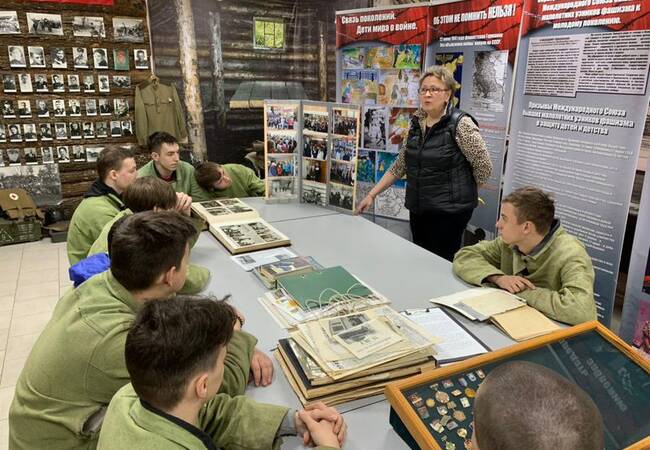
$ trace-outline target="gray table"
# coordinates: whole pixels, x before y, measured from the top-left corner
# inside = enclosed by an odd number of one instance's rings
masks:
[[[243,199],[257,209],[261,215],[292,240],[292,250],[301,255],[312,256],[324,266],[342,265],[366,283],[390,299],[395,310],[430,307],[429,299],[467,289],[466,285],[452,274],[449,262],[376,225],[361,217],[334,213],[330,210],[309,205],[291,204],[265,205],[261,199]],[[212,278],[208,290],[220,297],[226,294],[233,294],[233,304],[245,314],[247,321],[245,329],[259,338],[258,348],[270,352],[287,333],[274,321],[257,300],[266,290],[253,274],[244,271],[231,260],[228,252],[210,233],[204,232],[192,251],[191,261],[210,268]],[[350,429],[345,449],[406,449],[407,447],[388,423],[389,405],[383,397],[378,396],[337,406],[343,412]],[[302,407],[275,360],[275,372],[273,384],[265,388],[249,388],[246,394],[259,401],[285,405],[298,409]],[[515,343],[491,325],[471,322],[458,315],[454,316],[493,350]],[[302,448],[297,439],[287,439],[283,448]]]

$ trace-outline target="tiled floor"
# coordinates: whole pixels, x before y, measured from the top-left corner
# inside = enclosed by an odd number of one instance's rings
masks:
[[[56,302],[65,291],[71,287],[67,271],[69,266],[65,250],[65,243],[52,244],[48,238],[38,242],[0,247],[0,450],[8,450],[8,411],[13,397],[16,381],[33,344],[49,319]]]

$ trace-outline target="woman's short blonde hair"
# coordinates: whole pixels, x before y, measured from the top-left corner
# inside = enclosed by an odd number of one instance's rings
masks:
[[[434,65],[427,68],[420,78],[419,85],[421,87],[425,79],[431,76],[433,76],[440,80],[452,93],[452,95],[455,93],[457,84],[452,74],[448,69],[443,66],[438,65]]]

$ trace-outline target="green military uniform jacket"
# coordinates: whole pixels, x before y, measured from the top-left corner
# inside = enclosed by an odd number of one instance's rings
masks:
[[[454,273],[467,282],[476,285],[482,285],[490,275],[521,275],[530,280],[537,288],[527,289],[517,294],[531,306],[539,310],[551,318],[571,325],[597,319],[593,290],[595,276],[591,259],[580,241],[565,231],[557,221],[544,239],[529,255],[525,255],[504,243],[501,238],[490,241],[483,241],[475,245],[463,248],[456,253],[453,263]]]
[[[196,294],[204,290],[208,283],[210,278],[210,272],[207,268],[189,263],[186,281],[183,287],[178,294],[187,294],[191,295]],[[88,257],[98,253],[109,253],[108,248],[108,235],[113,225],[122,217],[133,214],[131,210],[127,208],[119,213],[110,221],[105,225],[96,241],[92,245],[88,253]]]
[[[230,397],[224,394],[220,394],[206,404],[200,413],[197,427],[142,403],[133,389],[132,385],[128,384],[118,391],[110,403],[99,440],[98,450],[148,449],[165,450],[205,450],[210,448],[241,449],[264,449],[279,448],[281,441],[277,436],[277,431],[289,408],[258,403],[244,396]],[[327,447],[317,447],[318,450],[327,450]],[[211,441],[206,444],[205,440]]]
[[[265,195],[265,182],[256,176],[255,172],[249,168],[239,164],[226,164],[221,165],[232,180],[232,186],[223,190],[214,190],[207,192],[203,190],[200,196],[193,196],[193,201],[205,201],[217,198],[236,198],[260,196]]]
[[[184,161],[180,161],[174,173],[175,178],[171,183],[175,191],[184,193],[192,197],[193,201],[198,201],[194,199],[203,197],[207,194],[198,184],[194,175],[195,171],[194,167],[190,164]],[[161,178],[156,168],[153,159],[138,170],[138,177],[156,177]]]
[[[123,201],[113,193],[104,195],[84,198],[74,212],[68,229],[67,240],[67,249],[68,259],[71,265],[75,264],[88,256],[88,252],[91,247],[101,232],[105,224],[109,221],[124,208]]]
[[[92,449],[96,447],[99,425],[88,429],[88,419],[100,415],[116,392],[130,380],[125,364],[124,351],[126,336],[140,305],[125,288],[107,271],[90,279],[60,299],[49,322],[34,345],[16,385],[15,396],[9,411],[9,446],[12,450],[45,449],[51,450]],[[246,386],[256,339],[245,332],[235,332],[228,348],[221,392],[233,395],[242,395]]]
[[[181,141],[187,138],[187,131],[180,101],[175,87],[157,83],[149,83],[145,82],[136,87],[135,96],[135,131],[140,145],[145,145],[150,135],[158,131],[163,131],[172,135]]]

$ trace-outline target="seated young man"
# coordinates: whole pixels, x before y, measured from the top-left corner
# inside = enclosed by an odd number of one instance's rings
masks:
[[[258,403],[244,396],[231,397],[225,394],[216,395],[222,381],[226,351],[238,320],[233,308],[224,302],[205,297],[182,297],[148,302],[138,314],[126,338],[125,351],[126,366],[132,381],[117,392],[110,403],[101,432],[98,446],[98,450],[151,449],[268,449],[280,447],[282,436],[299,435],[305,440],[338,449],[346,431],[342,417],[332,408],[327,408],[321,403],[298,413],[285,407]]]
[[[151,155],[151,160],[138,170],[139,177],[156,177],[170,184],[176,192],[181,192],[190,196],[189,203],[196,197],[204,197],[206,194],[197,183],[195,177],[195,168],[190,164],[180,160],[180,149],[178,141],[173,135],[165,132],[154,132],[148,139],[148,149]]]
[[[265,185],[264,181],[258,178],[252,169],[239,164],[226,164],[222,165],[212,162],[203,162],[196,168],[195,175],[198,185],[210,195],[193,198],[196,201],[202,201],[217,198],[234,198],[260,196],[265,195]]]
[[[476,285],[491,284],[517,295],[526,300],[528,304],[553,319],[572,325],[596,319],[596,308],[594,300],[593,287],[595,276],[591,260],[582,243],[576,238],[566,232],[555,217],[554,201],[545,192],[533,187],[523,187],[512,192],[502,199],[500,217],[496,225],[500,235],[496,240],[483,241],[475,245],[463,248],[455,254],[453,265],[454,273],[467,282]]]
[[[489,373],[478,389],[474,405],[474,429],[471,448],[477,450],[602,450],[604,446],[604,427],[602,418],[592,399],[576,385],[549,369],[540,365],[522,361],[503,363]]]
[[[127,216],[115,225],[109,237],[111,269],[93,277],[60,299],[49,322],[34,345],[16,384],[15,395],[9,411],[9,446],[13,449],[95,449],[104,414],[111,397],[130,380],[124,358],[124,346],[128,330],[137,312],[145,302],[172,296],[184,285],[187,271],[189,248],[188,242],[197,232],[189,218],[174,212],[156,212],[150,211]],[[236,396],[244,392],[251,367],[260,365],[260,360],[268,357],[255,350],[256,338],[242,331],[237,330],[229,344],[221,392]]]
[[[100,253],[109,253],[108,244],[108,235],[113,225],[121,218],[135,213],[147,211],[164,211],[178,209],[185,204],[186,194],[176,193],[170,185],[157,178],[149,177],[137,178],[124,192],[122,198],[125,208],[106,224],[88,252],[88,257]],[[188,294],[195,294],[203,290],[209,281],[210,274],[209,269],[189,263],[186,281],[179,293]],[[190,210],[188,206],[180,213],[190,216]],[[197,230],[197,235],[189,241],[191,247],[201,230]]]
[[[96,164],[98,179],[94,182],[73,214],[68,230],[67,241],[67,252],[70,265],[75,264],[86,257],[90,248],[97,238],[105,224],[109,221],[124,208],[121,196],[123,192],[138,176],[133,152],[118,146],[108,146],[99,155]]]

